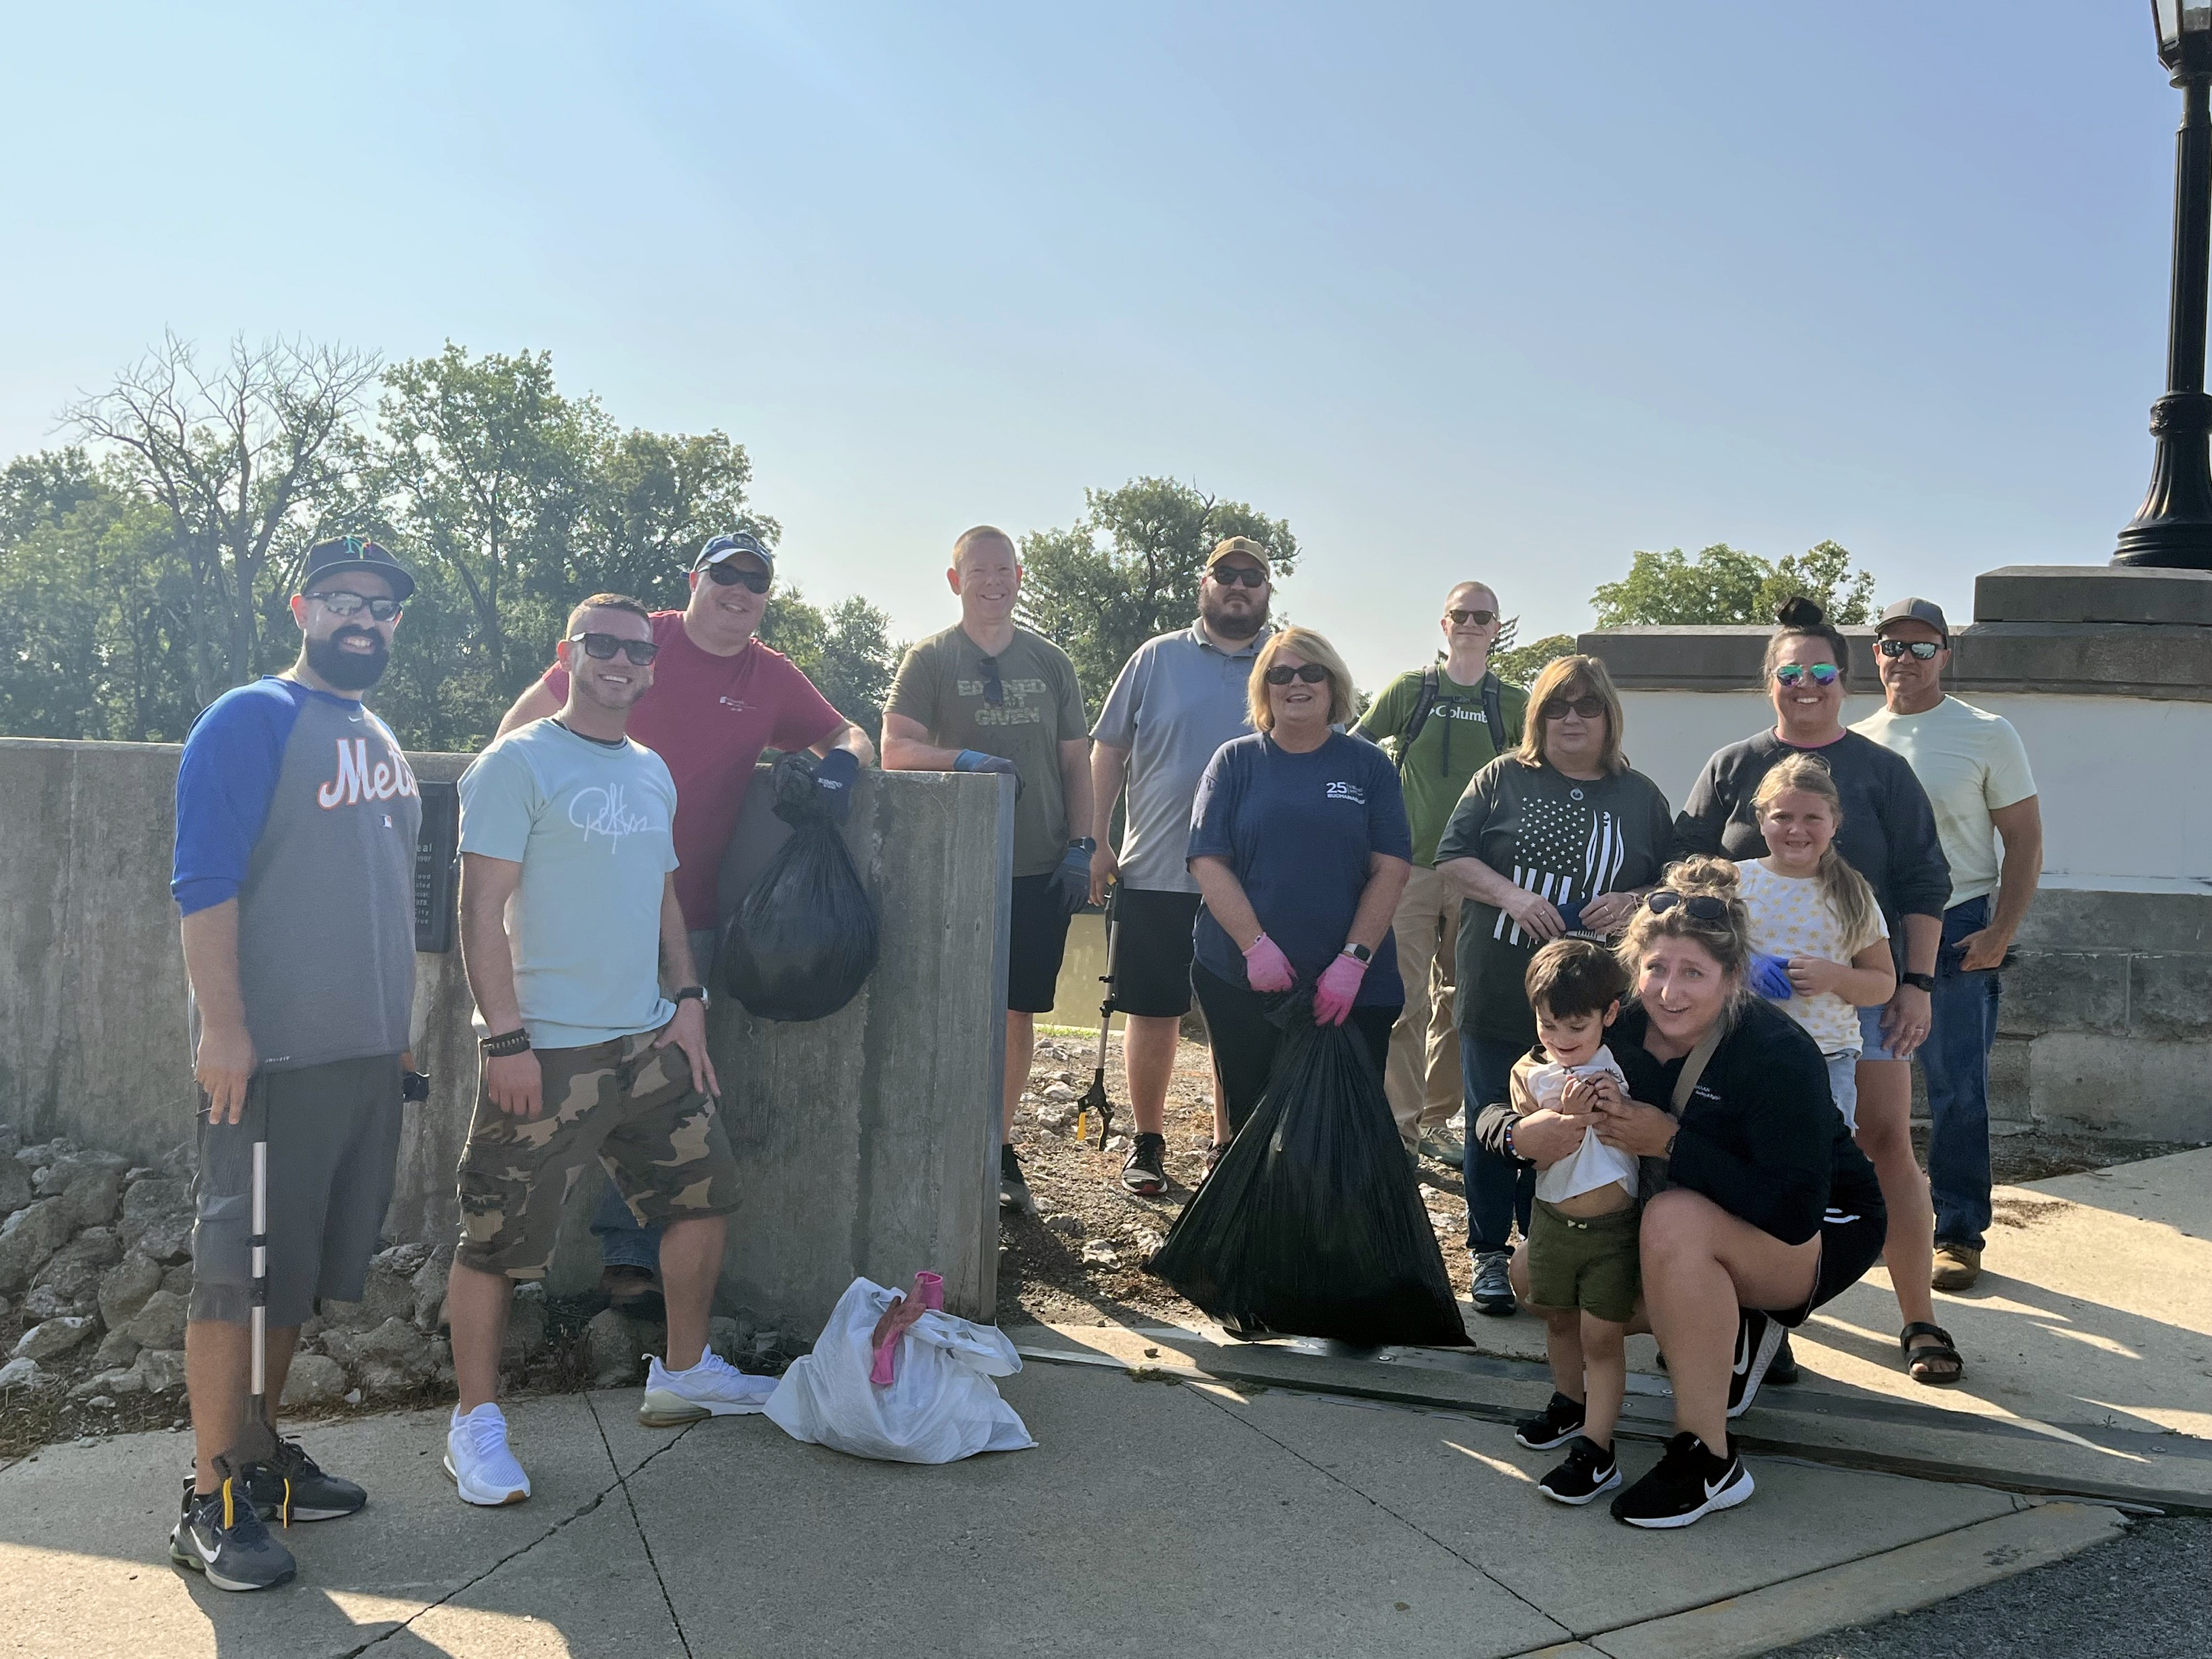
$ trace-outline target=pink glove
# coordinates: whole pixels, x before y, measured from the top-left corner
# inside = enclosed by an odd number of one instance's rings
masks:
[[[1253,991],[1272,993],[1290,989],[1295,981],[1295,973],[1285,954],[1264,932],[1243,954],[1247,965],[1248,985]]]
[[[1318,1024],[1341,1025],[1348,1018],[1369,964],[1340,953],[1319,977],[1314,1004],[1315,1017]]]

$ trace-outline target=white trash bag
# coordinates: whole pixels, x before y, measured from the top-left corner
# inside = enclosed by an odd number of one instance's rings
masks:
[[[811,1353],[794,1361],[767,1402],[764,1413],[793,1437],[862,1457],[929,1464],[953,1462],[982,1452],[1028,1449],[1036,1443],[990,1379],[1021,1370],[1021,1359],[1003,1332],[939,1312],[926,1312],[899,1338],[894,1379],[886,1385],[872,1383],[873,1330],[902,1294],[859,1277],[841,1297]]]

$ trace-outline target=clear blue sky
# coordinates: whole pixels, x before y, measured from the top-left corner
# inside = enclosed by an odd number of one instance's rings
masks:
[[[1534,633],[1587,625],[1589,592],[1642,549],[1728,541],[1771,557],[1833,536],[1881,578],[1968,612],[1974,573],[2009,562],[2101,562],[2148,480],[2148,404],[2161,388],[2174,119],[2140,0],[2035,0],[2015,5],[1580,3],[1553,5],[446,5],[16,8],[1,75],[0,453],[57,442],[56,412],[160,337],[299,334],[410,357],[453,339],[476,349],[550,349],[564,389],[596,392],[624,425],[728,431],[754,457],[758,503],[784,523],[786,568],[819,599],[866,592],[911,636],[951,619],[939,574],[951,536],[979,519],[1019,529],[1069,522],[1086,487],[1165,472],[1289,518],[1309,552],[1283,603],[1338,638],[1365,684],[1421,658],[1447,586],[1480,574]]]

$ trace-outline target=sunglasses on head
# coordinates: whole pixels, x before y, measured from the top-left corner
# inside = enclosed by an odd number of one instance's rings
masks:
[[[1579,697],[1554,696],[1547,699],[1540,710],[1540,718],[1547,721],[1563,719],[1571,713],[1586,720],[1598,719],[1607,713],[1605,701],[1596,695],[1586,695]]]
[[[1779,665],[1772,670],[1772,678],[1777,684],[1784,687],[1796,687],[1802,684],[1808,674],[1814,684],[1823,688],[1835,684],[1840,677],[1840,669],[1834,663],[1820,662],[1809,666],[1790,664]]]
[[[657,642],[648,640],[625,639],[603,632],[582,631],[568,636],[569,643],[580,642],[586,653],[595,659],[610,660],[620,651],[632,665],[641,666],[652,664],[661,648]]]
[[[1239,585],[1255,589],[1266,585],[1269,578],[1265,571],[1251,566],[1231,566],[1224,564],[1216,567],[1207,573],[1219,586],[1229,586]]]
[[[772,578],[768,573],[736,567],[732,557],[707,566],[707,572],[714,582],[722,586],[743,585],[756,594],[766,594],[771,585]]]
[[[1727,921],[1729,908],[1723,900],[1707,895],[1685,895],[1673,890],[1659,889],[1646,894],[1644,906],[1654,914],[1663,915],[1679,905],[1693,920],[1716,923]]]
[[[1310,684],[1318,684],[1329,679],[1329,671],[1322,665],[1316,663],[1305,663],[1294,667],[1285,665],[1271,666],[1264,676],[1267,684],[1273,686],[1289,685],[1294,678]]]
[[[1917,660],[1924,661],[1930,660],[1942,647],[1938,641],[1910,641],[1891,638],[1883,638],[1876,641],[1876,649],[1885,658],[1896,659],[1909,654]]]
[[[1497,620],[1498,615],[1494,610],[1454,608],[1446,612],[1447,618],[1455,627],[1471,623],[1479,626],[1487,626]]]
[[[347,617],[358,615],[365,607],[372,618],[379,623],[392,621],[399,616],[403,608],[400,601],[387,598],[373,598],[343,590],[330,590],[303,594],[304,598],[319,602],[336,617]]]

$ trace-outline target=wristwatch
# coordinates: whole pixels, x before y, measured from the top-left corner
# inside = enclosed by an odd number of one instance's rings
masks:
[[[1079,851],[1087,854],[1095,853],[1097,844],[1095,837],[1085,836],[1079,838],[1071,838],[1067,844],[1070,850]]]
[[[674,992],[672,1000],[679,1004],[684,1000],[696,999],[704,1005],[708,1000],[708,993],[705,987],[699,985],[688,985],[678,988]]]
[[[1370,948],[1355,942],[1347,942],[1339,954],[1352,958],[1364,964],[1371,963],[1373,953]]]
[[[1936,987],[1936,979],[1932,974],[1909,972],[1900,973],[1899,979],[1900,983],[1931,994]]]

